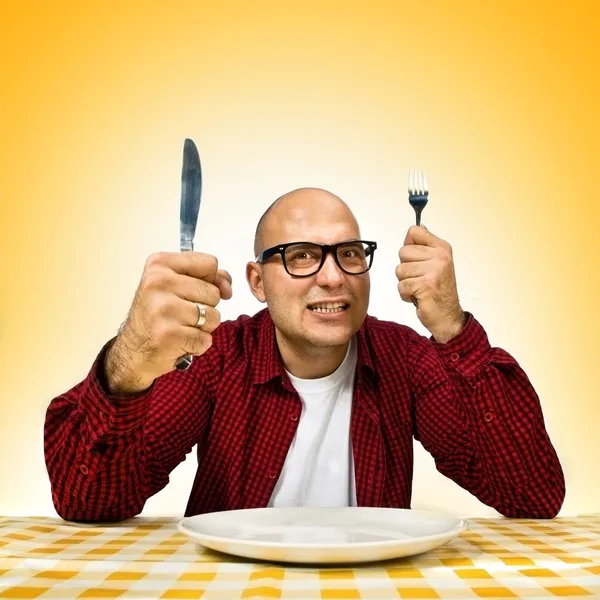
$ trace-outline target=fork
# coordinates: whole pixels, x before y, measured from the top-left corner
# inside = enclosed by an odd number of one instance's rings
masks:
[[[421,222],[421,213],[428,201],[428,183],[424,171],[409,171],[409,182],[408,186],[409,202],[414,209],[416,214],[416,225],[419,226]]]
[[[424,171],[409,171],[409,182],[408,186],[409,202],[414,209],[416,214],[416,225],[420,227],[421,219],[421,214],[428,201],[428,183]],[[412,297],[411,299],[414,306],[418,308],[418,302],[416,298]]]

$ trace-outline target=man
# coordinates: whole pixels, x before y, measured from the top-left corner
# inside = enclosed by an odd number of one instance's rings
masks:
[[[369,272],[377,244],[362,241],[356,218],[342,200],[322,189],[299,189],[278,199],[260,220],[255,239],[256,261],[247,264],[247,280],[253,294],[268,309],[221,324],[217,303],[232,296],[231,277],[218,267],[216,258],[198,253],[161,253],[148,259],[128,317],[117,336],[102,349],[85,379],[49,404],[45,428],[45,454],[56,511],[65,519],[79,521],[118,521],[140,514],[147,499],[168,484],[169,474],[197,444],[198,468],[185,514],[265,506],[365,506],[410,507],[414,436],[433,455],[438,470],[490,506],[509,517],[553,518],[564,502],[565,482],[559,461],[546,431],[539,400],[525,373],[507,352],[490,346],[485,332],[473,315],[462,310],[457,294],[451,247],[422,226],[408,229],[396,273],[401,300],[415,303],[419,319],[431,334],[431,340],[404,326],[367,316],[370,288]],[[195,356],[188,371],[173,368],[183,354]]]

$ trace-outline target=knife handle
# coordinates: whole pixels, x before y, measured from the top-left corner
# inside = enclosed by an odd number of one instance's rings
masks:
[[[187,370],[191,365],[192,364],[193,356],[191,355],[184,355],[178,359],[175,365],[176,368],[181,371]]]
[[[175,364],[176,368],[181,371],[187,370],[192,364],[193,356],[188,354],[186,354],[178,358]],[[188,238],[182,238],[180,244],[180,251],[183,252],[193,251],[193,240],[189,240]]]

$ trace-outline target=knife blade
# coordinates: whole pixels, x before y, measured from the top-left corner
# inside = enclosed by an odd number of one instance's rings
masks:
[[[195,234],[201,201],[202,181],[201,165],[197,148],[194,142],[187,137],[184,142],[181,182],[180,215],[180,252],[193,251]],[[179,370],[186,370],[192,363],[193,356],[185,355],[178,359],[175,366]]]
[[[180,220],[180,251],[192,251],[201,200],[202,182],[201,168],[198,150],[194,142],[190,139],[186,138],[184,143],[183,162],[181,181]]]

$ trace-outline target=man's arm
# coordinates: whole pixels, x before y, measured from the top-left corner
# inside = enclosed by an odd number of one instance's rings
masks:
[[[515,359],[502,349],[491,347],[485,331],[473,316],[468,313],[466,324],[460,333],[445,344],[436,343],[415,333],[408,356],[413,375],[414,421],[415,437],[433,457],[439,471],[476,496],[479,500],[508,517],[552,518],[559,512],[565,497],[565,480],[559,460],[546,430],[538,396],[527,376]]]
[[[413,388],[415,436],[434,457],[438,470],[506,516],[550,518],[558,513],[565,497],[565,480],[558,458],[547,434],[538,397],[526,374],[513,357],[500,348],[492,348],[481,325],[460,307],[451,245],[424,228],[414,226],[409,228],[399,255],[401,261],[396,270],[400,298],[416,305],[418,318],[432,335],[431,341],[414,333],[407,359],[411,366]]]
[[[59,514],[68,520],[119,521],[140,513],[146,500],[167,484],[170,473],[201,438],[209,421],[211,400],[219,383],[222,369],[222,352],[219,348],[230,329],[219,327],[220,315],[216,307],[221,298],[231,298],[231,279],[228,273],[218,269],[218,260],[212,256],[194,252],[153,254],[147,261],[127,318],[116,338],[103,348],[85,380],[52,401],[47,411],[44,435],[46,462],[51,484],[53,501]],[[184,354],[194,355],[194,359],[188,371],[175,371],[176,360]],[[207,319],[200,321],[198,303],[202,306]]]
[[[73,388],[53,399],[47,410],[44,432],[44,449],[54,505],[59,515],[66,520],[97,522],[121,521],[141,513],[147,499],[165,487],[169,480],[169,474],[204,436],[210,419],[212,398],[220,380],[222,357],[217,339],[221,337],[215,332],[215,342],[207,353],[195,358],[191,368],[184,372],[174,371],[159,377],[149,389],[133,396],[114,395],[109,392],[104,376],[104,361],[109,345],[101,351],[87,377]]]

